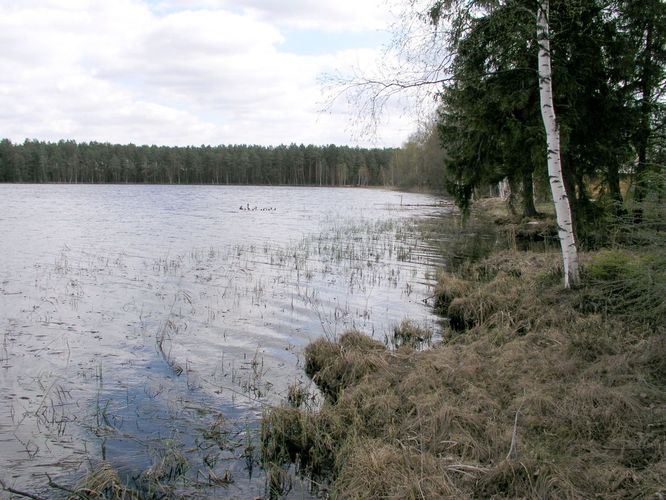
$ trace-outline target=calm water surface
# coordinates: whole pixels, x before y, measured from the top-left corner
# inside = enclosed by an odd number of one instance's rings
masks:
[[[103,459],[111,462],[128,482],[144,486],[151,481],[168,485],[168,495],[247,497],[264,495],[264,480],[255,433],[263,406],[283,400],[290,383],[309,383],[302,371],[302,351],[309,341],[324,335],[332,337],[353,326],[381,339],[406,316],[437,331],[437,322],[425,300],[431,296],[438,256],[420,240],[415,220],[443,215],[450,207],[434,196],[364,189],[257,187],[0,185],[0,479],[17,488],[52,496],[45,473],[68,487]]]

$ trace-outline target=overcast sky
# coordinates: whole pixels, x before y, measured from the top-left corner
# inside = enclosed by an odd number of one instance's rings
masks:
[[[287,143],[399,146],[416,127],[396,105],[394,113],[388,113],[375,138],[360,135],[349,119],[353,118],[343,99],[322,114],[326,99],[322,94],[321,75],[338,71],[344,73],[354,66],[372,67],[390,36],[386,31],[392,20],[384,2],[365,0],[0,0],[0,136],[20,143],[26,138],[54,141],[65,139],[119,143],[174,145],[229,144],[238,143],[272,145]]]

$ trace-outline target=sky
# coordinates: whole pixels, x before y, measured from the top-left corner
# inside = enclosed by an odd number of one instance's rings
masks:
[[[390,40],[391,13],[384,2],[367,0],[0,0],[0,136],[21,143],[25,138],[49,141],[68,140],[162,145],[243,144],[273,145],[295,143],[392,147],[401,145],[417,127],[407,108],[397,105],[387,107],[375,134],[364,134],[354,108],[342,97],[331,104],[325,75],[344,74],[373,67],[385,56],[383,48]]]

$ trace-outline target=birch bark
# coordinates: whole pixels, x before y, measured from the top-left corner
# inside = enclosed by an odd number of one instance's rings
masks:
[[[549,0],[539,0],[537,12],[537,38],[539,46],[538,57],[538,74],[541,112],[546,133],[547,143],[547,162],[551,190],[556,212],[556,218],[558,226],[558,234],[562,251],[564,272],[564,284],[566,289],[576,285],[580,279],[577,247],[574,235],[571,209],[564,183],[561,163],[560,140],[553,100],[549,31]]]

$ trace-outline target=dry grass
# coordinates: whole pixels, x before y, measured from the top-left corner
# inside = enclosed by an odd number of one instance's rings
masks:
[[[370,338],[359,331],[351,330],[341,335],[337,342],[331,342],[325,339],[320,339],[308,345],[305,350],[305,371],[319,387],[326,396],[335,401],[343,388],[356,382],[385,363],[384,358],[380,355],[385,349],[384,344]]]
[[[456,298],[462,296],[468,293],[471,288],[471,283],[451,274],[444,274],[440,276],[435,292],[436,299],[435,306],[435,310],[445,315],[451,303]]]
[[[263,440],[265,460],[276,463],[297,462],[302,472],[329,479],[333,498],[648,498],[666,494],[666,331],[607,314],[591,314],[580,307],[584,291],[565,292],[560,288],[558,254],[505,253],[468,266],[464,276],[448,276],[441,289],[447,292],[448,311],[457,313],[462,327],[437,348],[419,352],[408,349],[390,350],[357,332],[349,332],[336,342],[319,340],[306,349],[307,372],[328,397],[318,411],[279,407],[265,416]]]
[[[84,498],[87,499],[115,499],[132,500],[141,498],[140,494],[124,485],[119,476],[117,471],[112,465],[104,461],[82,479],[76,487],[69,498],[74,499]]]
[[[394,328],[392,332],[387,338],[387,343],[391,348],[396,349],[403,347],[408,347],[414,349],[420,349],[431,345],[433,334],[432,329],[418,325],[416,322],[405,319],[399,325]]]
[[[135,489],[128,486],[121,478],[117,470],[108,462],[102,461],[80,481],[73,490],[69,490],[71,499],[101,499],[128,500],[147,498],[167,498],[175,496],[175,490],[171,481],[182,476],[190,466],[182,451],[172,444],[165,448],[156,462],[134,479],[139,486]]]

